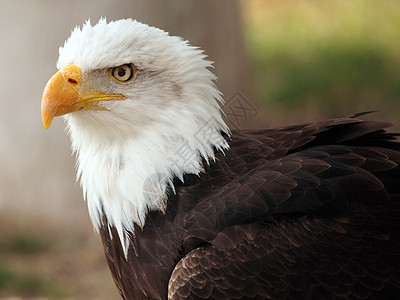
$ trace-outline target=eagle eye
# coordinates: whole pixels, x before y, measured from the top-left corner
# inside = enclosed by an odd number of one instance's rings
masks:
[[[133,79],[135,74],[135,70],[131,64],[125,64],[123,65],[122,65],[112,68],[110,74],[113,79],[119,82],[128,82]]]

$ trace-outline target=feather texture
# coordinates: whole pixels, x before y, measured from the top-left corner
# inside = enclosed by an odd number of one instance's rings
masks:
[[[389,124],[380,122],[364,122],[356,118],[342,118],[276,129],[255,131],[233,131],[230,143],[230,150],[216,155],[216,160],[208,166],[200,176],[186,175],[183,183],[175,179],[176,195],[171,192],[165,214],[158,211],[149,212],[143,229],[136,227],[132,236],[127,260],[123,258],[123,251],[118,240],[111,238],[106,225],[100,228],[106,255],[116,283],[124,299],[236,299],[393,299],[400,296],[400,269],[398,254],[400,250],[400,188],[398,182],[400,167],[400,146],[392,135],[382,130]]]

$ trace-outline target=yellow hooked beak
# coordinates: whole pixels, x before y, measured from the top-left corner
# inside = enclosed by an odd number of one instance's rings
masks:
[[[46,86],[43,93],[41,105],[41,112],[44,125],[47,130],[50,126],[55,116],[59,116],[76,111],[85,110],[108,110],[105,108],[97,105],[97,101],[110,100],[122,100],[127,98],[125,96],[118,94],[109,94],[102,92],[81,92],[81,69],[77,66],[72,64],[64,67],[51,77]]]

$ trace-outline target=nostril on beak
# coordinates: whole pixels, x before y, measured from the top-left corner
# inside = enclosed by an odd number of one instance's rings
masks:
[[[68,82],[74,85],[78,84],[78,83],[75,79],[71,78],[70,79],[69,77]]]

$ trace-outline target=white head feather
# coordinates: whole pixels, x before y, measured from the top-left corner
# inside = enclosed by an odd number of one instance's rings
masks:
[[[80,28],[76,28],[59,52],[58,69],[72,63],[81,68],[83,80],[88,86],[114,93],[123,94],[127,99],[101,102],[109,111],[78,111],[65,116],[72,143],[73,151],[77,153],[77,165],[78,173],[88,206],[91,219],[96,229],[102,226],[102,215],[105,214],[110,226],[116,226],[125,251],[128,242],[126,232],[131,230],[133,222],[143,227],[148,210],[165,210],[168,189],[173,192],[172,179],[176,176],[181,179],[184,173],[199,174],[202,170],[202,159],[214,158],[214,147],[218,150],[228,149],[228,145],[222,136],[222,132],[229,133],[229,129],[223,121],[219,104],[222,100],[220,93],[213,83],[215,76],[207,69],[211,67],[211,62],[206,60],[202,51],[178,37],[169,36],[166,32],[130,19],[107,23],[105,19],[101,19],[96,25],[92,26],[89,21]],[[132,62],[137,70],[135,79],[128,83],[123,84],[113,81],[106,73],[109,68]]]

